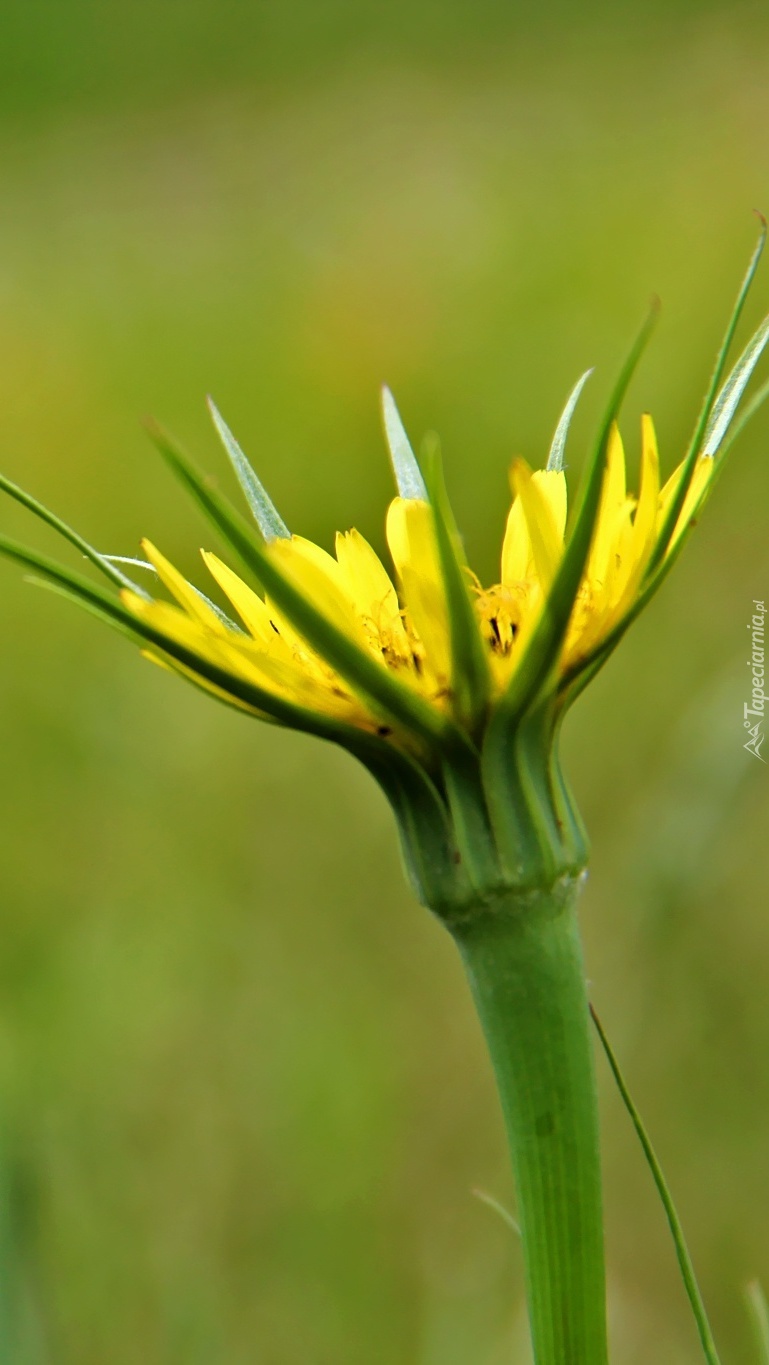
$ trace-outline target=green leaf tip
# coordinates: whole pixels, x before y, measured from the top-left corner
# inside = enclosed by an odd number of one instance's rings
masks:
[[[428,501],[427,489],[420,468],[391,392],[387,386],[382,387],[382,410],[385,434],[398,492],[403,499]]]
[[[769,339],[769,316],[767,316],[753,335],[734,366],[716,399],[706,429],[702,451],[702,456],[715,457],[731,424],[740,401]]]
[[[592,366],[578,380],[571,392],[558,423],[553,438],[546,467],[548,471],[561,472],[564,467],[564,457],[566,441],[569,429],[574,412],[586,382],[590,378],[594,371]]]
[[[769,1307],[761,1285],[758,1281],[754,1280],[745,1287],[745,1296],[752,1323],[755,1342],[758,1349],[758,1365],[769,1365]]]
[[[281,538],[290,538],[290,533],[232,432],[222,417],[212,398],[208,396],[207,405],[216,429],[227,454],[241,489],[262,535],[266,542]]]

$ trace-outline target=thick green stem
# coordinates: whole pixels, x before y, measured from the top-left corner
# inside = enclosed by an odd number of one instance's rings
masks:
[[[580,878],[565,875],[550,891],[511,891],[467,910],[449,924],[461,952],[495,1070],[511,1150],[524,1252],[527,1296],[536,1365],[607,1365],[604,1253],[597,1106],[590,1022],[575,905]]]

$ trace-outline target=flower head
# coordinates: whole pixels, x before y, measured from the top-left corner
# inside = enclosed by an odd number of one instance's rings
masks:
[[[445,489],[437,445],[428,446],[420,466],[389,391],[384,390],[384,428],[398,488],[385,520],[391,567],[387,567],[355,528],[337,535],[333,554],[289,531],[213,403],[212,415],[257,526],[247,522],[159,427],[152,432],[163,455],[202,506],[245,570],[246,579],[217,554],[203,550],[203,561],[226,610],[183,577],[153,544],[143,541],[144,561],[125,561],[102,555],[23,490],[0,478],[0,486],[65,535],[110,581],[112,592],[5,539],[0,549],[140,642],[146,655],[248,713],[338,741],[363,760],[384,787],[398,816],[417,882],[433,905],[463,878],[491,891],[497,883],[579,868],[587,855],[582,830],[555,757],[555,742],[562,715],[663,579],[707,497],[731,442],[765,395],[766,385],[734,421],[744,391],[769,337],[769,318],[760,325],[723,383],[726,357],[764,242],[765,225],[735,307],[688,451],[663,485],[652,418],[641,418],[642,453],[638,488],[630,492],[616,416],[651,327],[654,309],[626,362],[597,432],[574,508],[570,508],[563,454],[572,414],[590,372],[578,380],[558,424],[545,467],[534,471],[520,458],[510,470],[512,496],[495,583],[482,584],[468,565]],[[153,571],[164,595],[128,578],[126,566],[135,562]]]

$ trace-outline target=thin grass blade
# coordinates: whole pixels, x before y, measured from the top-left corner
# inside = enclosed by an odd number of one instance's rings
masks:
[[[513,1216],[495,1197],[480,1189],[474,1189],[472,1192],[475,1197],[499,1216],[509,1229],[513,1231],[520,1239],[521,1236],[521,1230],[519,1225]]]
[[[77,549],[116,586],[128,588],[146,597],[143,589],[126,576],[117,566],[113,557],[103,555],[91,545],[77,532],[48,508],[20,487],[4,476],[0,474],[0,490],[22,505],[41,521],[48,525]]]
[[[671,1233],[684,1285],[695,1320],[705,1358],[709,1365],[721,1365],[681,1223],[662,1169],[638,1110],[631,1097],[617,1059],[596,1011],[591,1004],[591,1015],[616,1084],[639,1140],[662,1204]]]

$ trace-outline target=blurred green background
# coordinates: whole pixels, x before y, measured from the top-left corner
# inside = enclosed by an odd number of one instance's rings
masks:
[[[618,362],[654,290],[664,298],[663,322],[626,408],[625,431],[635,461],[640,410],[654,409],[666,468],[679,459],[756,228],[750,209],[769,206],[769,13],[742,3],[561,3],[152,0],[112,7],[89,0],[4,2],[0,15],[0,465],[110,552],[132,553],[147,533],[192,574],[207,532],[152,452],[138,419],[155,412],[227,480],[202,401],[212,391],[292,527],[323,542],[353,522],[380,547],[389,482],[377,411],[377,385],[391,383],[413,435],[438,428],[457,505],[477,570],[494,579],[512,454],[541,460],[569,386],[589,363],[598,367],[573,430],[575,466]],[[16,1365],[479,1365],[527,1361],[519,1247],[473,1189],[513,1202],[500,1119],[480,1035],[448,936],[409,899],[385,802],[348,757],[314,741],[250,724],[147,665],[121,640],[1,567],[0,786],[0,1318],[16,1317]],[[572,717],[567,758],[595,846],[583,917],[592,990],[653,1133],[683,1214],[726,1361],[755,1362],[740,1293],[751,1274],[769,1281],[769,940],[766,770],[742,750],[746,628],[753,598],[769,598],[767,417],[746,435],[677,572]],[[617,1365],[692,1365],[700,1358],[661,1213],[621,1108],[601,1067],[614,1355]],[[51,551],[53,542],[10,504],[0,509],[0,527]],[[748,325],[769,301],[766,275],[749,307]]]

